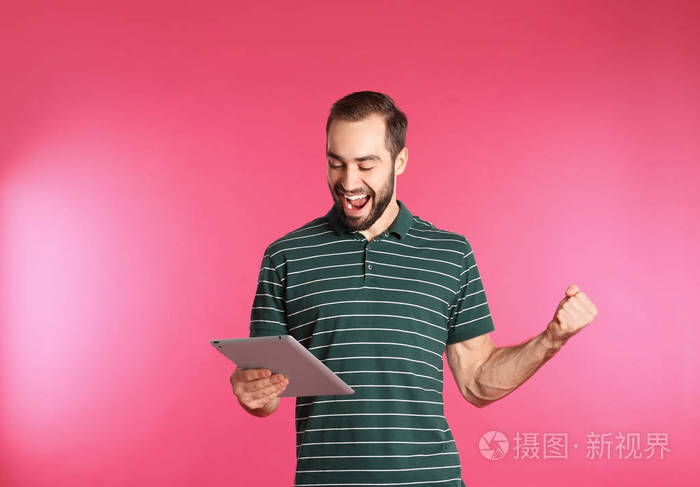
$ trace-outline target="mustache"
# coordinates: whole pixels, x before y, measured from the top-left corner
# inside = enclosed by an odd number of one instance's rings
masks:
[[[345,191],[340,187],[336,187],[334,190],[336,194],[343,195],[352,195],[367,194],[374,197],[375,193],[371,189],[367,188],[367,190],[355,191],[350,191],[352,192]]]

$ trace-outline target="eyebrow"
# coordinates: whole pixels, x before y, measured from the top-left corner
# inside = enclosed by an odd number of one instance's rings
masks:
[[[357,162],[361,162],[369,160],[372,160],[381,161],[381,158],[379,156],[372,154],[354,158],[353,160]],[[346,162],[342,157],[330,151],[327,151],[327,156],[333,158],[342,162]]]

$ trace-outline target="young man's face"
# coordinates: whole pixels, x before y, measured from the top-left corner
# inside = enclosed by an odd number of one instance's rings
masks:
[[[327,167],[328,185],[334,200],[336,213],[349,229],[353,231],[367,230],[382,214],[394,197],[395,177],[395,167],[385,143],[385,122],[382,116],[374,114],[364,120],[356,121],[333,120],[329,128],[327,140]]]

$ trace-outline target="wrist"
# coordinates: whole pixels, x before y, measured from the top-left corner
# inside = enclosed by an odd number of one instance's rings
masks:
[[[250,414],[259,417],[265,417],[271,414],[275,411],[277,407],[277,402],[274,400],[279,398],[274,398],[264,405],[258,408],[251,408],[238,399],[239,404]]]
[[[280,401],[280,396],[276,396],[264,405],[261,409],[264,413],[266,415],[272,414],[278,408]]]
[[[270,412],[266,412],[263,407],[254,409],[249,408],[244,406],[248,413],[254,416],[262,418],[270,415],[272,413]]]
[[[567,341],[567,339],[557,334],[553,328],[557,324],[553,321],[548,324],[548,325],[542,335],[544,344],[548,355],[552,355],[558,351]]]

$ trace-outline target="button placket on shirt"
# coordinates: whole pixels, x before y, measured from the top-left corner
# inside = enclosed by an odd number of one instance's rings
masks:
[[[368,248],[371,243],[358,231],[353,232],[353,237],[358,241],[362,242],[364,251],[363,254],[363,258],[362,262],[363,266],[363,285],[367,285],[367,279],[368,269],[372,270],[371,269],[371,265],[367,264],[368,256]]]
[[[389,237],[389,232],[384,232],[376,237],[371,241],[365,241],[364,256],[365,263],[364,268],[364,281],[366,285],[368,280],[372,280],[372,276],[376,271],[376,264],[368,262],[372,260],[371,248],[376,247],[379,242],[383,239]]]
[[[364,284],[367,284],[368,278],[368,274],[371,274],[373,268],[372,264],[367,262],[371,259],[370,249],[373,242],[365,240],[364,245]]]
[[[369,261],[371,260],[371,256],[370,249],[373,243],[373,241],[371,241],[366,243],[365,248],[365,257],[366,267],[367,271],[372,271],[373,267],[373,266]]]

